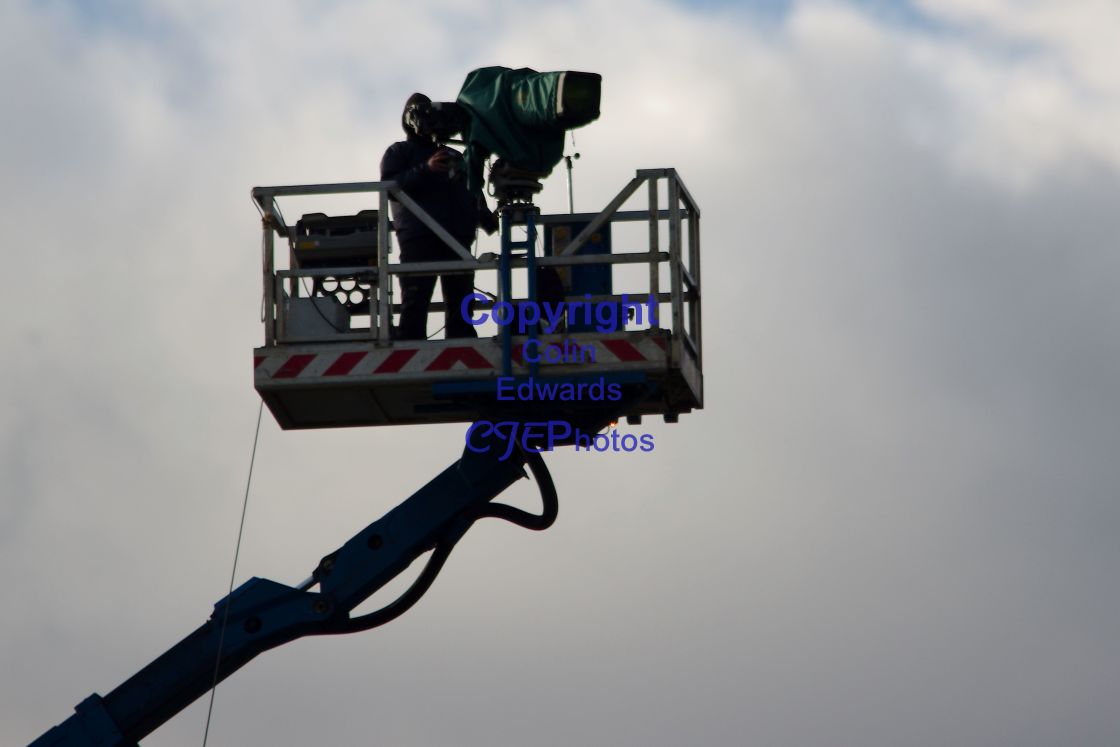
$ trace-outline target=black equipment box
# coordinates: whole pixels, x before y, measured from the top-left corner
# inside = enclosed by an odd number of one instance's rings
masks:
[[[300,267],[308,269],[330,267],[374,266],[377,262],[377,246],[378,210],[363,210],[352,216],[328,216],[323,213],[312,213],[303,215],[296,225],[296,234],[293,241],[293,253]]]

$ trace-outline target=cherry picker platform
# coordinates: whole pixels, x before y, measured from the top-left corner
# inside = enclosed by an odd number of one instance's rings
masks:
[[[674,169],[641,170],[600,213],[542,215],[531,205],[516,203],[502,207],[502,253],[476,257],[459,244],[391,181],[255,188],[251,194],[263,217],[264,345],[254,350],[254,385],[281,426],[286,429],[431,423],[468,423],[514,411],[522,418],[532,415],[575,418],[592,403],[564,401],[502,403],[495,395],[499,377],[563,382],[616,384],[624,394],[616,403],[597,403],[609,420],[659,415],[670,421],[703,405],[700,293],[700,210]],[[466,272],[498,274],[494,304],[535,301],[537,279],[551,268],[562,281],[564,298],[595,303],[621,303],[628,298],[655,305],[657,320],[625,321],[604,333],[602,325],[581,325],[570,319],[559,333],[517,335],[508,325],[477,339],[394,341],[392,337],[392,278],[414,273]],[[461,256],[460,262],[390,263],[389,199],[400,200]],[[280,209],[279,198],[350,193],[375,194],[378,208],[339,218],[311,214],[288,226]],[[610,230],[622,224],[637,225],[639,246],[624,246]],[[631,267],[625,294],[613,292],[612,270]],[[640,209],[622,209],[635,198],[646,198]],[[525,297],[515,298],[513,288],[524,288]],[[514,231],[526,234],[523,241],[513,241]],[[538,255],[539,234],[543,234],[543,255]],[[443,311],[443,304],[433,303],[431,312]]]
[[[700,290],[700,210],[674,169],[641,170],[600,213],[541,215],[531,199],[561,157],[565,132],[599,117],[599,75],[591,73],[484,67],[469,74],[456,103],[431,104],[411,125],[415,134],[440,140],[462,130],[469,189],[478,189],[484,157],[497,155],[489,180],[499,201],[500,252],[476,256],[456,241],[393,181],[255,188],[251,194],[261,213],[264,345],[254,351],[254,386],[282,427],[293,428],[472,422],[458,459],[386,514],[320,559],[307,579],[294,585],[253,577],[219,600],[207,621],[104,696],[94,693],[76,705],[74,714],[33,742],[33,747],[130,747],[262,652],[302,637],[360,632],[388,623],[412,607],[427,592],[457,543],[477,520],[496,518],[530,530],[546,530],[558,517],[557,491],[530,429],[548,421],[548,449],[556,432],[596,432],[613,420],[659,414],[669,421],[703,405]],[[394,276],[466,273],[496,289],[474,298],[482,335],[476,339],[395,341],[392,326]],[[398,201],[459,255],[454,262],[390,263],[389,199]],[[292,226],[285,222],[278,200],[356,194],[375,194],[376,205],[349,216],[307,212]],[[360,604],[426,555],[423,567],[400,597],[373,612],[355,613]],[[497,501],[496,497],[528,474],[541,492],[540,514]],[[430,310],[474,315],[469,302],[456,311],[434,303]],[[535,125],[511,117],[511,103]],[[518,440],[498,425],[522,427]],[[645,206],[635,210],[627,201],[644,196]],[[444,122],[438,112],[463,114]]]

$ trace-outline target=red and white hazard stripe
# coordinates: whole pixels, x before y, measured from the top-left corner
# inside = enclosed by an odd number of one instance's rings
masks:
[[[368,345],[353,345],[343,349],[333,345],[330,350],[319,350],[311,346],[299,346],[298,351],[285,347],[261,348],[255,351],[254,364],[256,381],[272,381],[321,379],[326,380],[359,377],[414,375],[494,375],[502,366],[500,345],[493,339],[483,339],[454,345],[422,345],[409,347],[407,343],[398,343],[389,348],[378,348]],[[666,359],[667,341],[665,336],[638,333],[621,336],[589,339],[568,338],[565,343],[579,347],[590,346],[594,352],[594,362],[580,365],[548,365],[549,369],[592,369],[597,364],[633,363],[663,365]],[[517,344],[512,356],[521,369],[521,345]],[[562,343],[560,339],[547,338],[540,341],[541,347]]]

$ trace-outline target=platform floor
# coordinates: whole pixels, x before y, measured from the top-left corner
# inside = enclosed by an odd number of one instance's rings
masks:
[[[702,407],[702,376],[695,360],[674,341],[667,330],[657,329],[625,332],[547,335],[525,348],[526,337],[513,337],[512,376],[523,382],[531,373],[528,357],[565,359],[556,363],[540,362],[534,375],[535,382],[585,384],[581,400],[560,399],[564,391],[557,389],[552,399],[498,401],[497,382],[503,375],[503,359],[500,338],[397,342],[380,348],[370,341],[329,342],[261,347],[254,351],[254,385],[281,426],[286,429],[430,423],[470,423],[480,419],[566,419],[574,421],[661,415],[672,417]],[[597,382],[617,386],[620,398],[597,400],[587,387]]]

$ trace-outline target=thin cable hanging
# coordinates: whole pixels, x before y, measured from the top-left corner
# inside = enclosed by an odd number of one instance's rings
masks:
[[[211,722],[218,679],[225,633],[232,601],[232,596],[245,523],[247,507],[256,455],[264,404],[262,399],[259,407],[247,481],[244,495],[239,527],[229,585],[229,591],[227,595],[229,602],[225,604],[219,632],[218,650],[215,662],[208,709],[202,745],[206,746]]]

